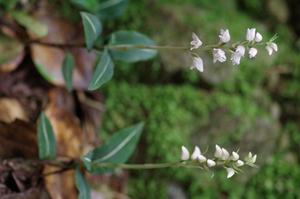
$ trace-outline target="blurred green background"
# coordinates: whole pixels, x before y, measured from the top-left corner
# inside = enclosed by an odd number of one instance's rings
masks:
[[[230,180],[226,179],[225,171],[215,172],[213,179],[211,173],[194,170],[173,169],[150,171],[130,172],[128,194],[130,198],[162,199],[167,198],[181,199],[188,198],[269,198],[300,198],[300,166],[299,162],[300,136],[300,83],[299,28],[300,24],[298,15],[300,7],[300,1],[267,0],[131,0],[124,15],[116,20],[108,22],[107,27],[111,29],[126,29],[139,31],[154,39],[158,44],[187,45],[191,39],[191,32],[197,32],[204,43],[215,43],[220,28],[229,28],[233,40],[244,39],[246,28],[255,27],[268,40],[274,33],[278,33],[279,52],[270,57],[262,49],[255,60],[242,60],[241,66],[233,66],[229,63],[212,65],[210,55],[203,55],[206,69],[203,74],[187,69],[191,61],[189,56],[176,52],[161,52],[154,60],[132,64],[117,63],[114,79],[103,87],[106,100],[106,111],[100,135],[104,139],[111,132],[141,120],[146,121],[146,126],[139,149],[132,161],[141,163],[146,162],[159,162],[178,161],[181,145],[187,145],[190,150],[197,144],[204,151],[208,146],[210,151],[214,151],[214,144],[219,144],[231,150],[240,148],[241,154],[251,151],[258,154],[258,169],[245,169],[245,173],[236,176]]]

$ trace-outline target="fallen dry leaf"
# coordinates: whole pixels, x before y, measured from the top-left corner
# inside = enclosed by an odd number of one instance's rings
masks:
[[[9,72],[17,68],[17,67],[21,62],[23,60],[24,56],[25,53],[23,44],[22,44],[16,40],[6,36],[2,34],[0,34],[0,72]]]
[[[0,159],[11,158],[37,158],[38,151],[37,147],[36,138],[36,131],[35,126],[29,123],[23,121],[17,120],[15,120],[15,121],[9,124],[4,123],[0,122]]]
[[[0,120],[1,122],[10,123],[17,119],[25,121],[28,121],[28,118],[24,109],[22,105],[16,99],[10,98],[0,98]]]
[[[82,147],[84,143],[84,136],[78,119],[75,115],[73,111],[75,109],[72,95],[64,89],[60,88],[55,88],[49,91],[49,103],[46,108],[45,112],[49,119],[53,127],[56,139],[57,145],[57,152],[59,156],[63,156],[77,158],[81,156],[82,152]],[[71,198],[76,198],[77,194],[74,181],[74,171],[68,171],[61,174],[53,175],[45,177],[45,183],[48,190],[52,198],[58,199]],[[47,173],[53,171],[53,167],[46,166],[43,172]]]
[[[92,75],[93,68],[96,61],[97,55],[95,51],[88,52],[85,48],[61,48],[38,44],[31,44],[31,49],[32,57],[33,61],[40,72],[47,80],[56,85],[64,85],[64,81],[63,76],[61,71],[62,65],[63,60],[66,52],[70,52],[74,56],[75,60],[75,64],[73,76],[73,87],[77,89],[87,89],[89,83],[91,79]],[[34,17],[40,21],[48,26],[48,32],[47,36],[41,39],[42,42],[58,44],[84,44],[84,40],[82,28],[77,24],[73,24],[64,19],[63,18],[53,14],[54,11],[48,6],[43,6],[42,9],[35,13]]]

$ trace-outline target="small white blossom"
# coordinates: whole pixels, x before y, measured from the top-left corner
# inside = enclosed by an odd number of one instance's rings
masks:
[[[225,53],[222,49],[218,49],[214,48],[213,51],[213,62],[216,63],[217,61],[221,62],[221,63],[226,61],[226,57]]]
[[[230,34],[228,29],[221,29],[220,32],[219,36],[220,40],[220,42],[225,43],[229,42],[230,40]]]
[[[240,167],[244,165],[244,162],[242,160],[238,160],[236,163],[237,166]]]
[[[205,162],[207,160],[205,156],[201,155],[198,156],[198,161],[201,163]]]
[[[194,56],[193,61],[191,68],[192,69],[196,68],[198,71],[203,72],[204,68],[203,70],[203,60],[199,57],[195,57]]]
[[[257,156],[258,155],[254,155],[254,157],[250,151],[248,154],[248,155],[245,160],[249,163],[254,164],[256,162]]]
[[[227,178],[231,178],[235,173],[235,170],[232,168],[226,168],[227,174]]]
[[[214,156],[217,158],[222,158],[222,153],[223,155],[221,147],[217,145],[215,145],[215,151]]]
[[[182,146],[181,149],[182,150],[181,155],[181,160],[185,161],[189,159],[190,155],[188,149],[184,146]]]
[[[225,160],[227,160],[230,156],[229,152],[224,148],[222,148],[222,158],[220,159]]]
[[[237,47],[234,53],[232,53],[231,60],[234,66],[235,65],[239,65],[240,63],[241,58],[244,56],[245,52],[245,47],[241,45],[237,46]]]
[[[214,167],[216,164],[216,162],[210,159],[208,159],[207,162],[207,166],[210,167]]]
[[[199,38],[195,33],[192,33],[192,41],[190,42],[191,46],[190,50],[197,49],[202,45],[202,42]]]
[[[257,49],[252,47],[252,48],[249,49],[249,58],[254,58],[256,55],[258,51],[257,50]]]
[[[272,55],[274,50],[276,53],[278,51],[278,47],[276,43],[272,42],[268,42],[270,43],[267,43],[266,50],[267,50],[269,55]]]
[[[201,151],[199,147],[197,146],[195,146],[194,151],[192,154],[191,159],[193,160],[197,160],[201,154]]]
[[[254,28],[249,29],[248,27],[246,35],[246,40],[249,41],[253,41],[255,39],[255,35],[256,29]]]
[[[237,161],[239,158],[239,154],[233,151],[232,153],[232,157],[230,158],[234,161]]]
[[[262,35],[258,32],[256,32],[255,38],[255,42],[261,42],[263,38]]]

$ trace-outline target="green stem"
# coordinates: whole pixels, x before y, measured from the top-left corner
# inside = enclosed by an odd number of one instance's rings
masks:
[[[109,49],[122,50],[137,49],[144,49],[161,50],[189,50],[190,47],[182,46],[166,46],[148,45],[132,45],[125,44],[121,45],[110,45],[104,46]]]
[[[132,170],[140,170],[144,169],[145,170],[149,169],[153,169],[172,168],[176,168],[180,167],[189,168],[193,168],[202,169],[202,167],[198,165],[193,165],[187,164],[180,162],[177,162],[173,163],[160,163],[154,164],[156,163],[140,164],[130,164],[112,163],[98,163],[93,167],[102,168],[118,168]]]

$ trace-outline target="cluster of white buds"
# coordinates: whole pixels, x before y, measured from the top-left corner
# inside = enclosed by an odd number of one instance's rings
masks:
[[[248,51],[248,57],[251,59],[255,57],[258,52],[257,47],[263,45],[264,45],[269,55],[272,55],[274,51],[277,52],[278,50],[278,46],[274,41],[277,37],[276,35],[267,42],[262,42],[263,36],[258,32],[257,32],[255,28],[248,28],[246,33],[246,37],[244,41],[237,42],[226,46],[230,41],[231,37],[228,29],[221,29],[219,36],[219,43],[216,45],[208,45],[201,49],[210,50],[212,51],[213,59],[213,63],[219,62],[222,63],[227,60],[226,53],[224,52],[229,52],[231,56],[230,55],[230,59],[233,65],[239,65],[241,60],[245,55],[246,51]],[[204,72],[203,65],[203,61],[201,57],[193,51],[200,48],[203,43],[198,36],[194,33],[192,33],[192,38],[190,51],[191,49],[193,57],[193,61],[191,69],[196,69],[201,72]]]
[[[231,178],[234,174],[239,172],[241,167],[245,165],[252,166],[250,167],[255,167],[255,163],[256,161],[257,155],[253,155],[250,151],[248,155],[243,159],[245,160],[241,160],[239,155],[238,152],[234,151],[230,154],[225,148],[221,147],[218,145],[215,146],[215,150],[214,157],[212,158],[208,158],[204,156],[201,152],[200,148],[196,145],[193,152],[190,156],[190,153],[188,149],[184,146],[181,147],[181,162],[182,160],[185,164],[188,163],[194,165],[195,163],[199,165],[204,167],[209,168],[217,166],[220,166],[226,169],[227,173],[227,178]]]

